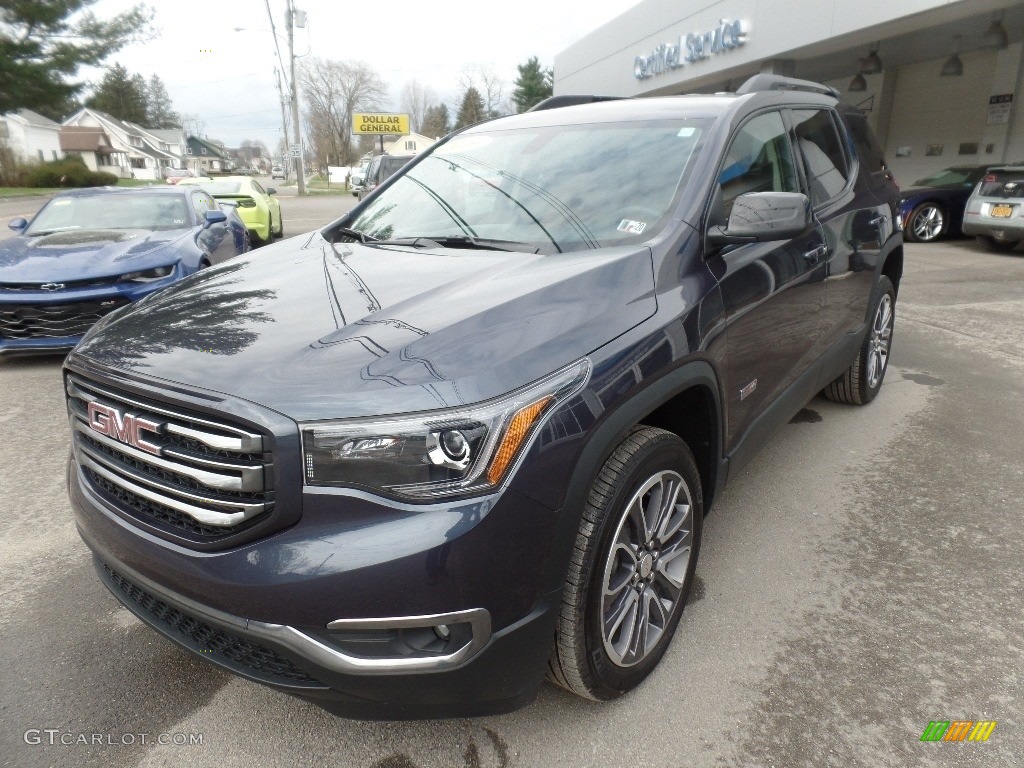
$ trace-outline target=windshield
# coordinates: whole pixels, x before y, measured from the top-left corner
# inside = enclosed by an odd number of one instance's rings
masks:
[[[985,168],[961,167],[946,168],[933,175],[914,182],[914,186],[942,187],[948,186],[973,185],[984,176]]]
[[[134,193],[128,194],[102,194],[56,198],[41,210],[25,233],[29,235],[72,229],[125,229],[170,230],[186,228],[191,226],[185,199],[180,195]]]
[[[570,251],[646,240],[668,220],[677,193],[687,176],[708,119],[683,119],[575,125],[471,132],[457,137],[435,149],[379,195],[350,224],[350,229],[377,240],[413,238],[497,240],[523,244],[545,252]]]
[[[219,181],[217,182],[202,182],[193,186],[199,186],[213,196],[221,195],[246,194],[249,192],[240,190],[242,186],[241,182],[231,182]]]

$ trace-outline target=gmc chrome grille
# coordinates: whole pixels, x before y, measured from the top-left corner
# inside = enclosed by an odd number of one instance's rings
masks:
[[[262,436],[242,428],[112,390],[72,374],[66,384],[75,458],[92,487],[118,508],[132,516],[179,534],[183,531],[200,540],[231,534],[268,515],[273,508],[272,459]]]

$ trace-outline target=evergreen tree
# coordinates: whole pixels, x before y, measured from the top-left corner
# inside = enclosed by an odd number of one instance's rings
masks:
[[[451,131],[449,110],[446,104],[442,103],[427,108],[422,125],[419,132],[422,134],[431,138],[439,138],[444,136]]]
[[[535,55],[529,59],[525,64],[517,65],[519,75],[515,81],[512,99],[519,113],[525,112],[533,106],[552,95],[553,89],[553,71],[549,69],[542,69],[538,59]]]
[[[483,120],[487,117],[486,108],[482,97],[479,91],[474,87],[470,86],[465,92],[463,96],[454,127],[455,131],[467,127]]]
[[[157,74],[153,74],[148,82],[147,95],[147,103],[148,123],[145,127],[160,129],[168,129],[181,127],[181,118],[173,109],[173,104],[164,84]]]
[[[153,12],[139,4],[109,19],[100,19],[89,9],[97,0],[72,0],[18,1],[4,0],[0,5],[0,114],[20,108],[29,108],[55,119],[61,119],[84,84],[73,80],[81,66],[98,66],[109,56],[122,48],[147,36]]]
[[[147,90],[145,81],[140,74],[130,75],[126,69],[117,62],[113,67],[109,67],[93,96],[86,102],[87,106],[106,112],[117,119],[130,121],[146,127],[148,122],[147,103]]]

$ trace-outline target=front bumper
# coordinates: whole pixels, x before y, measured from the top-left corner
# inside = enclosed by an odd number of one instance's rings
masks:
[[[195,552],[154,538],[107,509],[70,461],[69,492],[80,534],[94,553],[101,579],[129,610],[172,641],[231,672],[311,702],[335,714],[358,719],[409,719],[474,716],[506,712],[531,702],[541,684],[554,631],[559,595],[539,593],[541,565],[521,556],[526,536],[537,551],[545,550],[537,516],[552,518],[554,513],[508,491],[493,507],[458,520],[442,511],[397,516],[350,499],[313,499],[297,526],[223,552]],[[422,633],[439,624],[452,627],[453,649],[427,653],[407,649],[400,654],[361,653],[359,642],[393,642],[402,622]],[[328,514],[340,522],[357,523],[343,532],[318,525],[317,501],[334,503]],[[526,563],[528,574],[510,572]],[[452,534],[440,544],[437,534]]]
[[[182,268],[179,264],[167,278],[147,283],[135,284],[112,284],[51,292],[39,290],[6,291],[0,292],[0,355],[43,354],[65,353],[78,343],[91,326],[110,313],[169,285],[182,277]]]

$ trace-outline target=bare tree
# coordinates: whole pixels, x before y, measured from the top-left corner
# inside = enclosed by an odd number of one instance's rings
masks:
[[[367,63],[360,61],[335,61],[315,57],[304,63],[299,77],[306,103],[307,136],[317,159],[329,159],[341,165],[350,165],[357,157],[351,138],[353,113],[380,110],[387,98],[387,85],[378,73]]]
[[[425,86],[414,79],[407,82],[403,88],[401,98],[401,110],[410,114],[410,128],[412,132],[421,133],[428,110],[437,100],[437,95],[431,87]]]
[[[459,100],[461,104],[469,90],[473,88],[479,93],[484,103],[485,117],[490,118],[501,116],[511,112],[508,100],[505,96],[505,84],[494,70],[486,66],[472,65],[464,68],[459,77],[459,81],[461,89]]]

